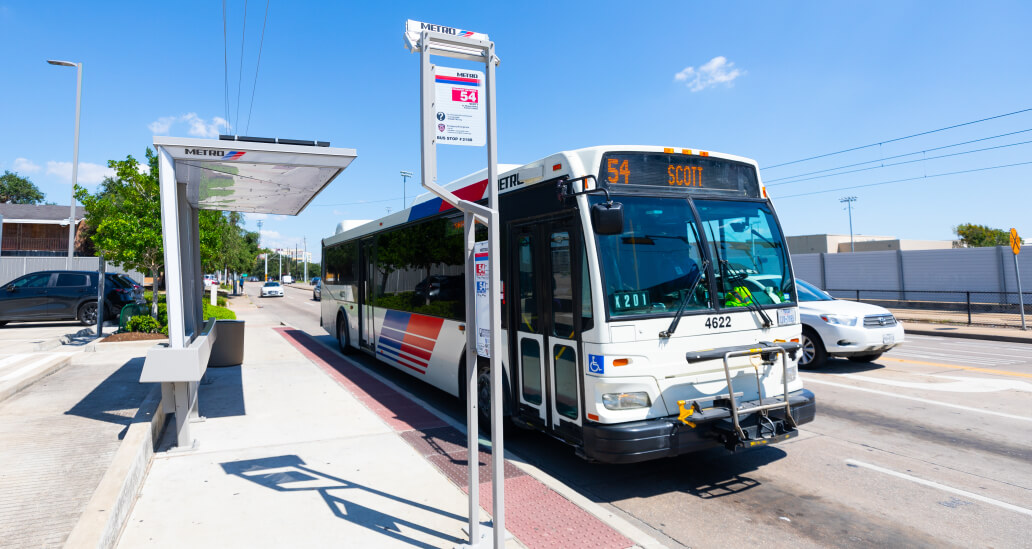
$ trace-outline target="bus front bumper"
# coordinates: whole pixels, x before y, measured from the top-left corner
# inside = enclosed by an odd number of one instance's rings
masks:
[[[671,457],[715,447],[728,445],[722,439],[731,425],[730,411],[724,408],[712,408],[691,418],[694,427],[687,425],[674,416],[609,425],[589,423],[583,426],[583,456],[590,460],[607,463],[633,463],[665,457]],[[797,426],[813,421],[816,409],[815,397],[811,391],[803,389],[789,394],[791,414]],[[771,409],[767,414],[776,421],[784,419],[784,409]],[[743,426],[751,421],[755,422],[759,414],[754,413],[740,417]],[[790,437],[784,436],[770,440],[776,442]],[[758,404],[744,401],[741,405]]]

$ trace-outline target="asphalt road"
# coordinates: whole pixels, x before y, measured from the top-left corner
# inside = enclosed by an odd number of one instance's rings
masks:
[[[801,374],[818,399],[818,418],[801,429],[801,436],[783,444],[731,455],[722,450],[628,466],[590,464],[576,457],[570,448],[541,434],[513,430],[506,435],[507,448],[596,502],[634,522],[670,547],[728,547],[754,545],[774,547],[1032,547],[1032,345],[908,335],[907,342],[872,364],[833,359],[822,369]],[[254,300],[280,315],[283,321],[332,343],[318,323],[319,308],[309,292],[288,288],[286,298]],[[462,422],[464,407],[453,398],[381,363],[363,357],[358,360]],[[247,293],[256,295],[259,284],[248,284]]]

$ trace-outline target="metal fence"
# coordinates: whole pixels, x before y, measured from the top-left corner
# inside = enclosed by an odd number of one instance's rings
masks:
[[[23,275],[34,272],[49,270],[70,270],[97,271],[99,267],[99,258],[95,257],[14,257],[6,256],[0,258],[0,287]],[[123,273],[128,275],[136,281],[142,284],[144,280],[144,275],[136,271],[125,269],[107,262],[105,270],[110,273]]]
[[[878,305],[890,309],[900,320],[924,321],[993,326],[1021,326],[1021,309],[1019,303],[1023,302],[1026,318],[1032,322],[1032,292],[1023,292],[1021,301],[1017,292],[945,291],[933,291],[911,290],[904,291],[845,289],[825,290],[836,298],[852,300]]]

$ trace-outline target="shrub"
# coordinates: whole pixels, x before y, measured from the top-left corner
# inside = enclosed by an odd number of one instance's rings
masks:
[[[138,315],[130,318],[125,328],[130,332],[156,333],[161,330],[161,324],[155,319],[148,315]]]
[[[227,300],[226,298],[221,296],[217,296],[216,302],[217,306],[222,307],[226,307],[227,305]],[[209,302],[210,304],[210,299]]]
[[[203,318],[205,321],[213,316],[217,319],[230,320],[235,320],[237,315],[231,310],[224,307],[212,306],[206,302],[203,305]]]

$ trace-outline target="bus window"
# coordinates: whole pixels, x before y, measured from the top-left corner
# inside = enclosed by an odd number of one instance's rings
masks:
[[[699,271],[702,261],[702,252],[693,213],[686,200],[654,197],[623,196],[619,199],[623,204],[627,221],[625,231],[618,235],[598,235],[597,239],[603,273],[607,307],[611,317],[652,314],[674,314],[698,276],[703,277],[686,304],[685,310],[697,310],[711,308],[706,274]]]
[[[576,352],[571,346],[557,344],[553,347],[555,354],[554,359],[555,405],[556,409],[560,415],[573,419],[577,419],[578,413],[578,397],[577,393],[578,381],[578,375],[576,361]]]
[[[541,374],[540,365],[540,343],[532,338],[528,337],[520,340],[522,392],[524,400],[531,404],[540,405],[542,401]]]
[[[550,234],[551,279],[552,291],[552,304],[551,308],[553,335],[564,338],[570,338],[574,336],[573,280],[570,253],[570,237],[568,231],[558,231]]]
[[[520,236],[517,249],[519,283],[518,281],[520,324],[518,330],[537,334],[538,317],[533,260],[533,237],[529,235]]]
[[[580,275],[581,293],[581,326],[582,330],[590,330],[593,326],[593,316],[591,300],[591,289],[586,248],[582,244],[581,249],[582,262]]]
[[[780,304],[792,301],[792,280],[788,273],[787,253],[782,243],[782,238],[772,213],[766,203],[711,200],[696,200],[695,204],[707,236],[713,248],[713,253],[716,263],[713,270],[717,279],[718,303],[724,307],[740,307],[748,305],[750,300],[760,305]]]

